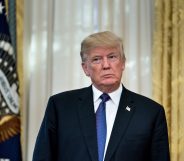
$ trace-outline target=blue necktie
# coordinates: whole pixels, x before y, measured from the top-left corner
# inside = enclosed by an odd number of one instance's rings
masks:
[[[106,111],[105,113],[106,101],[108,101],[110,99],[109,95],[105,93],[103,93],[100,97],[102,100],[96,112],[96,122],[97,134],[98,150],[98,155],[99,161],[103,161],[104,152],[106,139],[107,128],[106,125]]]

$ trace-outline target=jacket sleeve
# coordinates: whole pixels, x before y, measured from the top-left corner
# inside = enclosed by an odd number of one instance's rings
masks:
[[[165,115],[164,108],[160,108],[160,110],[157,115],[157,118],[154,127],[154,129],[152,134],[153,138],[152,136],[151,153],[151,161],[170,161],[169,146],[168,139],[168,135],[166,119]]]
[[[33,154],[33,158],[32,161],[55,161],[57,157],[57,119],[56,110],[53,99],[51,97],[48,102],[47,109],[46,107],[45,115],[40,128],[37,138]]]

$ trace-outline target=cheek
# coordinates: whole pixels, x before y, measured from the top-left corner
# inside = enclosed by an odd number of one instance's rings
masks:
[[[113,69],[115,70],[113,70],[115,75],[119,78],[120,77],[122,76],[122,72],[124,71],[124,65],[120,64],[119,64],[115,66],[114,67]]]
[[[96,68],[92,68],[92,66],[89,71],[90,75],[91,78],[95,80],[96,80],[100,79],[101,71],[100,73],[100,68],[94,67]]]
[[[90,71],[90,75],[94,77],[98,77],[99,75],[99,71],[95,69],[91,69]]]
[[[125,64],[122,62],[116,66],[116,69],[119,69],[120,72],[123,72],[125,68]]]

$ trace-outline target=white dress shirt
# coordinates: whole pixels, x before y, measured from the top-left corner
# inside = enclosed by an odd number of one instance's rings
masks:
[[[111,99],[106,102],[106,119],[107,129],[106,142],[105,146],[104,155],[105,157],[106,152],[110,137],[114,122],[118,108],[121,95],[123,88],[122,90],[122,85],[120,84],[119,88],[115,91],[111,93],[108,93],[108,95],[109,95]],[[93,84],[92,86],[93,93],[94,109],[95,114],[96,112],[98,107],[101,101],[101,99],[99,98],[103,93],[97,89]]]

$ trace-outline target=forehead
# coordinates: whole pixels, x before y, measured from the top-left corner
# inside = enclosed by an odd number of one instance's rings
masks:
[[[116,53],[120,51],[119,47],[97,47],[95,48],[90,50],[89,53],[90,56],[97,55],[107,55],[112,53]]]

